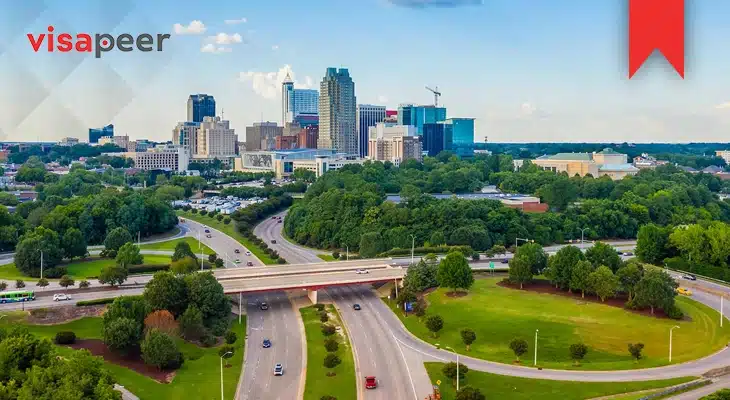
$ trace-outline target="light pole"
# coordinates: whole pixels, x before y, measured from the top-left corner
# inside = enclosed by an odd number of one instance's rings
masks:
[[[223,358],[228,355],[233,353],[229,351],[220,356],[220,361],[221,381],[221,400],[224,400],[224,395],[223,376]]]
[[[518,246],[518,243],[521,241],[527,242],[531,242],[531,240],[524,238],[515,238],[515,252]]]
[[[721,328],[723,327],[724,313],[724,295],[721,296],[720,316],[720,324]]]
[[[443,348],[453,351],[456,356],[456,388],[457,394],[459,391],[459,386],[460,382],[459,377],[459,353],[455,352],[457,351],[452,348],[447,346]]]
[[[537,351],[538,335],[539,329],[536,329],[535,334],[535,341],[534,360],[534,366],[538,365],[537,364]]]
[[[40,252],[41,257],[40,258],[40,279],[43,279],[43,250],[39,250]]]
[[[672,357],[672,342],[673,334],[672,336],[673,329],[677,328],[681,328],[679,326],[675,326],[671,328],[670,329],[669,348],[669,363],[671,363]]]
[[[346,260],[349,261],[349,246],[346,246]]]
[[[412,242],[411,262],[411,265],[415,264],[414,263],[414,257],[415,239],[415,235],[411,234]]]
[[[584,232],[590,228],[582,228],[584,229],[579,229],[581,232],[581,249],[585,248],[584,247]]]

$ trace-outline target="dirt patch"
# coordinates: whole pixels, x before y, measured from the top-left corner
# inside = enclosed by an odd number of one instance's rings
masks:
[[[30,323],[40,325],[50,325],[66,323],[75,320],[86,317],[96,317],[102,315],[107,305],[99,305],[80,307],[71,305],[67,306],[54,308],[42,308],[31,310],[26,320]]]
[[[468,292],[462,291],[451,291],[446,293],[446,296],[452,298],[457,298],[464,297],[468,295]]]
[[[134,352],[127,355],[122,355],[112,351],[100,340],[96,339],[81,339],[68,346],[75,349],[88,349],[93,355],[102,357],[106,361],[129,369],[162,383],[170,383],[173,379],[175,375],[175,371],[170,371],[160,370],[153,366],[146,365],[141,358],[139,352]]]
[[[641,310],[628,309],[624,306],[628,299],[626,294],[620,294],[615,297],[608,298],[603,302],[595,295],[586,294],[583,299],[580,293],[570,293],[554,287],[549,281],[543,280],[536,280],[529,284],[525,284],[523,289],[519,289],[519,284],[514,284],[506,280],[498,282],[499,286],[516,290],[521,290],[533,292],[557,295],[574,299],[580,304],[597,303],[613,307],[625,309],[625,310],[636,314],[663,319],[669,319],[662,309],[656,309],[653,315],[649,309]]]

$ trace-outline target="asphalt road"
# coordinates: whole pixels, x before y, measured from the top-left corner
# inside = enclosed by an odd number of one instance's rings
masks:
[[[189,219],[185,219],[180,225],[185,227],[188,232],[188,236],[201,239],[199,240],[212,249],[220,258],[224,259],[226,268],[244,267],[248,261],[252,262],[254,266],[265,266],[255,255],[246,256],[247,249],[233,238],[222,232]],[[205,229],[210,230],[211,238],[206,237]],[[239,259],[242,263],[237,264],[233,261]],[[234,253],[236,249],[239,249],[239,254]],[[198,251],[194,246],[192,251]]]
[[[300,391],[304,384],[305,364],[302,332],[303,327],[298,310],[294,309],[288,297],[282,291],[263,294],[246,296],[247,324],[248,334],[243,377],[239,391],[242,400],[291,400],[301,398]],[[284,376],[273,376],[273,370],[276,363],[281,363],[284,368]],[[269,339],[272,343],[271,348],[263,348],[263,339]],[[263,301],[269,304],[269,310],[261,310],[259,304]]]
[[[285,239],[282,234],[283,222],[278,224],[278,217],[285,218],[286,211],[274,215],[277,219],[269,218],[263,221],[255,227],[254,234],[266,242],[269,246],[275,250],[291,264],[318,263],[324,261],[316,255],[321,254],[327,254],[326,252],[297,245]],[[271,243],[272,240],[276,240],[276,244]]]
[[[251,292],[266,290],[287,290],[317,286],[355,284],[380,281],[384,282],[389,280],[402,279],[406,271],[398,266],[394,268],[385,268],[372,270],[365,274],[358,274],[353,271],[331,272],[312,274],[278,275],[262,277],[231,279],[225,279],[220,281],[225,293]]]
[[[668,400],[696,400],[709,395],[723,389],[730,388],[730,376],[726,376],[719,379],[715,380],[712,384],[687,392],[674,396],[666,398]]]

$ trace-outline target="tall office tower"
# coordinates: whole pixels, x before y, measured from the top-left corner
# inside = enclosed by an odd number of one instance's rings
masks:
[[[356,124],[356,106],[355,85],[346,68],[327,68],[326,74],[320,85],[319,112],[319,126],[318,149],[333,149],[341,153],[354,156],[358,155],[358,142]]]
[[[474,155],[474,118],[449,118],[444,123],[447,130],[451,130],[453,141],[451,150],[457,155],[464,157],[469,157]]]
[[[101,137],[114,137],[114,126],[111,124],[98,129],[89,129],[89,143],[97,143]]]
[[[284,126],[288,122],[290,122],[289,117],[291,111],[291,105],[293,98],[294,87],[294,83],[288,72],[282,84],[282,114],[281,125]]]
[[[403,104],[398,107],[397,116],[399,125],[409,125],[416,126],[418,135],[423,135],[423,125],[425,124],[442,122],[446,120],[446,108],[442,107],[436,107],[432,105],[418,106],[410,104]]]
[[[356,112],[356,121],[359,151],[359,157],[363,158],[368,155],[368,128],[374,126],[378,123],[384,121],[386,117],[386,107],[382,106],[366,104],[358,104]]]
[[[187,122],[179,122],[173,130],[172,133],[172,141],[173,145],[181,146],[186,149],[188,156],[194,155],[197,150],[197,133],[201,123],[195,122]]]
[[[203,122],[204,117],[215,117],[216,113],[216,105],[214,97],[212,95],[204,94],[193,94],[189,96],[187,104],[187,121],[200,123]]]
[[[274,122],[258,122],[260,123],[255,123],[251,126],[246,127],[246,139],[245,141],[246,151],[267,150],[272,150],[275,148],[277,136],[282,136],[283,132],[283,127],[279,126]]]
[[[234,129],[230,128],[229,121],[220,119],[222,117],[213,117],[205,116],[197,132],[196,154],[206,157],[225,156],[230,156],[235,155],[235,147],[238,140]]]
[[[295,118],[301,114],[317,115],[318,110],[319,94],[317,90],[309,89],[294,89],[294,83],[288,73],[282,84],[282,126],[289,122],[294,122]]]

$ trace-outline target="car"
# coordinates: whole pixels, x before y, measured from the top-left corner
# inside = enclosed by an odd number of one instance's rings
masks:
[[[282,223],[282,221],[280,218],[277,223]]]
[[[72,299],[70,295],[64,294],[54,294],[53,297],[53,301],[59,301],[70,300]]]
[[[266,302],[262,302],[261,304],[260,302],[260,309],[263,310],[268,310],[269,307],[267,303]]]
[[[280,220],[283,218],[280,216],[276,218],[279,220]]]
[[[251,256],[251,252],[250,251],[246,251],[245,255],[247,256]]]
[[[253,266],[253,263],[250,261],[245,265],[249,266]]]
[[[278,218],[276,216],[272,216],[271,218],[272,220]]]
[[[264,339],[263,342],[263,348],[270,348],[272,345],[271,341],[268,339]]]
[[[239,254],[240,254],[240,249],[236,249],[235,248],[234,253]]]
[[[354,310],[361,310],[361,306],[358,304],[354,304],[353,307]]]
[[[237,264],[241,263],[240,259],[236,259],[235,262]]]
[[[210,230],[209,229],[205,229],[205,233],[210,233]]]
[[[366,389],[373,389],[377,388],[377,380],[375,376],[366,376],[365,379],[365,385]]]
[[[686,274],[682,276],[683,279],[695,281],[696,279],[696,277],[694,275],[690,274]]]
[[[274,368],[274,376],[282,376],[283,374],[283,368],[282,364],[278,363],[277,363]]]
[[[212,235],[211,234],[207,234],[206,237],[207,238],[212,238]]]
[[[624,251],[623,256],[632,256],[635,255],[631,252],[625,252]]]
[[[688,288],[678,287],[680,288],[676,289],[677,293],[688,296],[691,296],[692,294],[691,290],[687,289]]]
[[[276,244],[277,243],[276,240],[272,239],[271,242],[272,244]]]
[[[509,262],[509,260],[508,259],[504,259],[500,262],[503,264],[508,264]]]
[[[356,272],[356,274],[368,274],[369,272],[368,270],[364,269],[358,269],[354,272]]]

